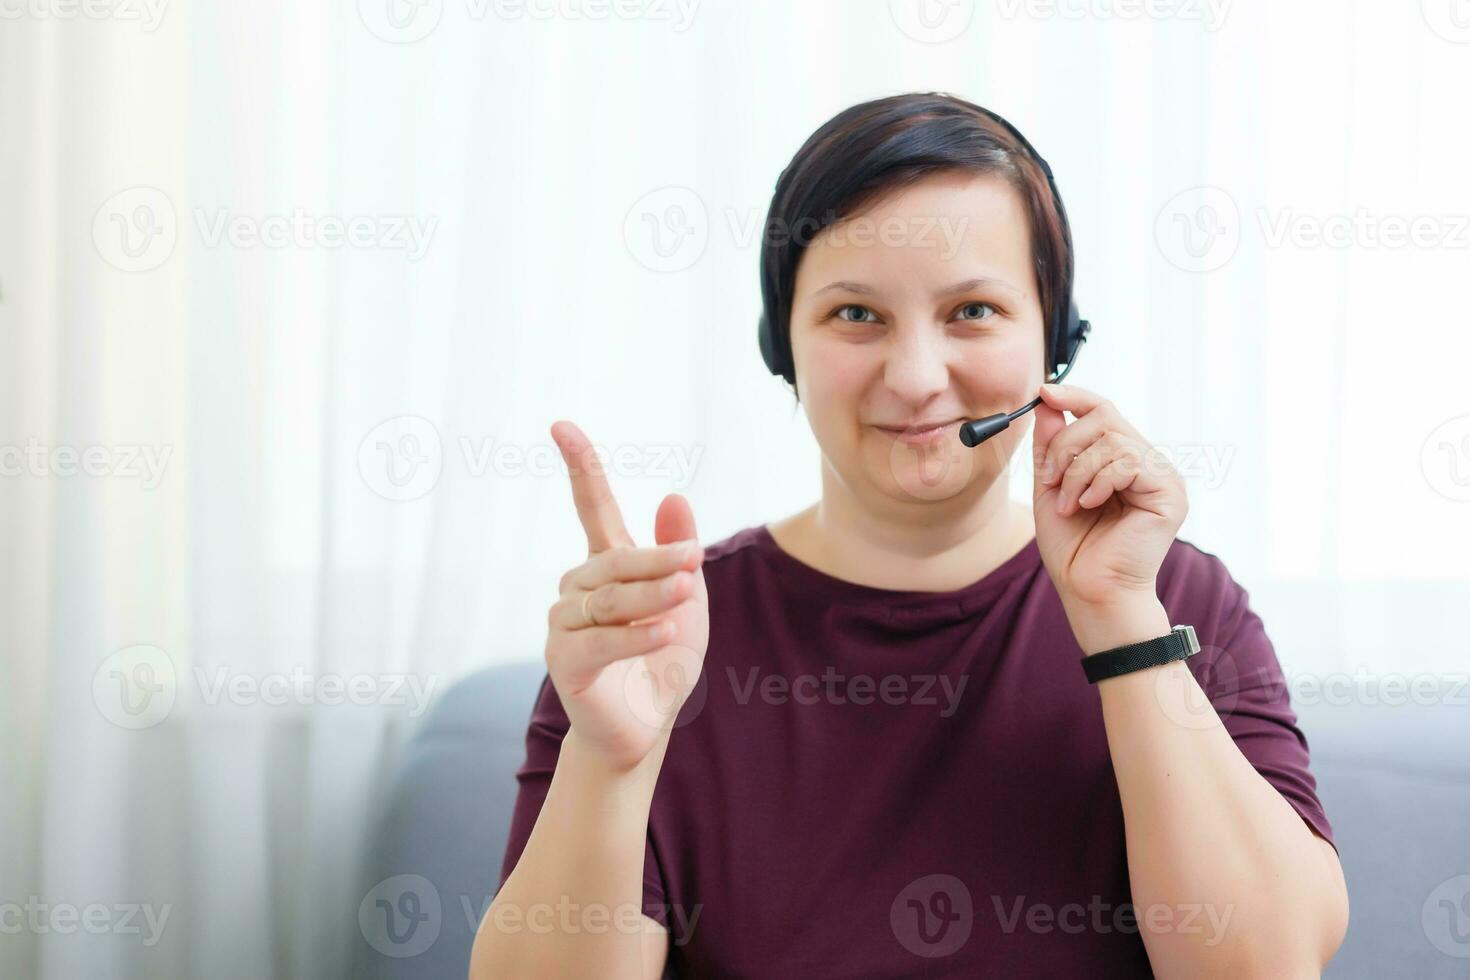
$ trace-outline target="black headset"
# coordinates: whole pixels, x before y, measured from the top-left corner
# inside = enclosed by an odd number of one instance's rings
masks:
[[[1069,275],[1053,311],[1052,321],[1048,326],[1048,344],[1053,363],[1065,366],[1050,379],[1050,383],[1060,382],[1071,369],[1082,344],[1086,342],[1091,326],[1089,321],[1081,319],[1072,291],[1073,277]],[[1012,421],[1036,407],[1042,401],[1039,396],[1013,413],[1003,413],[965,422],[958,430],[963,445],[973,448],[1007,428]],[[758,335],[761,354],[770,372],[794,384],[794,368],[786,354],[787,345],[778,342],[767,312],[763,310],[759,318]],[[1013,125],[995,113],[977,106],[983,113],[1006,129],[1037,163],[1045,174],[1059,216],[1068,255],[1072,256],[1072,239],[1065,209],[1050,166]]]

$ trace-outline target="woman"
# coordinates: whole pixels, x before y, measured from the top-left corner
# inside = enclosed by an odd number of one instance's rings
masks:
[[[822,451],[822,499],[802,512],[700,548],[688,501],[670,494],[657,511],[653,547],[634,544],[583,432],[567,421],[551,428],[568,465],[590,557],[565,575],[549,617],[548,674],[533,712],[501,887],[477,934],[471,976],[732,977],[1091,976],[1317,976],[1341,942],[1349,913],[1342,873],[1273,650],[1243,591],[1216,557],[1175,538],[1188,507],[1182,480],[1110,401],[1077,386],[1039,384],[1060,358],[1049,327],[1065,315],[1073,263],[1065,216],[1043,163],[1005,122],[961,99],[928,92],[880,99],[844,110],[811,136],[779,178],[762,254],[766,361],[793,385]],[[1036,396],[1032,507],[1009,500],[1007,470],[1029,414],[972,450],[958,439],[959,422],[1006,412]],[[1118,659],[1115,648],[1166,636],[1175,624],[1194,627],[1200,652],[1099,680],[1078,665]]]

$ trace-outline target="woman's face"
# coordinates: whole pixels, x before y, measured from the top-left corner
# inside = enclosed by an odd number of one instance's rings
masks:
[[[999,176],[954,172],[933,175],[891,193],[864,212],[823,229],[803,254],[798,266],[790,323],[798,393],[827,463],[856,495],[936,502],[964,494],[983,495],[1003,470],[1030,422],[1030,414],[976,449],[965,448],[957,436],[958,421],[1014,410],[1032,399],[1044,377],[1043,319],[1031,259],[1028,223],[1021,195]],[[903,432],[908,426],[946,423],[937,433]]]

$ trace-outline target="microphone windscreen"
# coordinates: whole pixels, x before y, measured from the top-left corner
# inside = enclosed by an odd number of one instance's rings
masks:
[[[959,431],[960,439],[965,446],[972,448],[976,447],[991,437],[1008,428],[1010,422],[1005,412],[983,418],[966,422],[960,426]]]

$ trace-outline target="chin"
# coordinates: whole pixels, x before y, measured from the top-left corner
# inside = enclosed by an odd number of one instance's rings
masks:
[[[930,447],[908,445],[885,435],[885,443],[868,455],[868,469],[875,483],[889,495],[901,500],[935,502],[959,496],[972,488],[977,479],[983,479],[982,466],[986,460],[983,455],[965,447],[955,438],[952,444]]]

